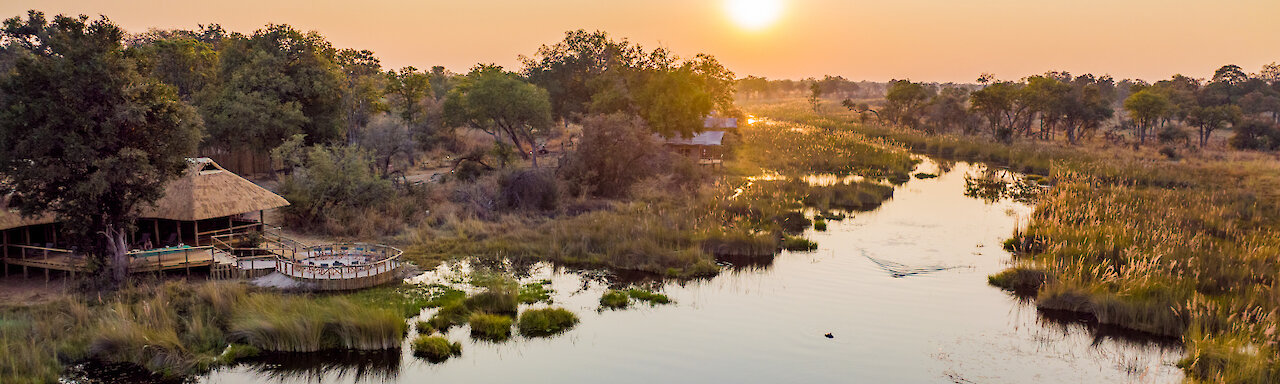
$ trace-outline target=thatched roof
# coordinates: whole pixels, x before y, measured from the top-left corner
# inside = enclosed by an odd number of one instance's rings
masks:
[[[141,208],[140,217],[187,221],[201,220],[236,215],[290,205],[285,199],[223,168],[209,158],[189,159],[190,165],[183,176],[169,183],[164,196],[153,206]],[[0,230],[33,225],[53,223],[57,221],[53,214],[30,218],[23,217],[16,211],[8,208],[7,197],[0,196]]]
[[[290,205],[285,199],[225,169],[209,158],[189,159],[191,164],[184,176],[171,182],[168,186],[164,197],[157,201],[154,207],[144,207],[140,213],[140,217],[186,221],[190,221],[229,216],[281,207]]]

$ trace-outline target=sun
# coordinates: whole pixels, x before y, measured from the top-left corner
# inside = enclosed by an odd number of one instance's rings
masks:
[[[782,4],[781,0],[726,0],[726,7],[732,19],[741,27],[746,29],[757,30],[768,26],[774,23],[779,17],[782,10]]]

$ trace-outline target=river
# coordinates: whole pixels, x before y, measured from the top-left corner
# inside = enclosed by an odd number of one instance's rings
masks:
[[[657,382],[828,383],[861,382],[934,383],[1121,382],[1179,382],[1183,375],[1173,364],[1182,354],[1176,342],[1146,338],[1094,326],[1081,319],[1040,314],[1033,306],[986,283],[986,277],[1007,267],[1011,256],[999,246],[1030,214],[1033,207],[1007,198],[983,199],[966,196],[965,176],[981,174],[982,166],[957,162],[935,179],[914,179],[896,188],[893,198],[875,210],[830,223],[827,231],[805,233],[821,246],[813,253],[782,253],[770,263],[740,263],[711,279],[662,283],[660,290],[676,302],[652,307],[642,304],[623,310],[598,310],[598,299],[611,282],[600,274],[536,265],[525,280],[551,279],[555,304],[576,312],[582,320],[577,327],[556,337],[531,339],[515,336],[501,344],[470,340],[466,327],[454,328],[447,336],[463,343],[463,355],[438,364],[411,356],[408,346],[394,352],[282,355],[217,370],[197,381],[214,384],[258,382],[299,383],[443,382],[448,383],[650,383]],[[468,266],[456,262],[433,273],[444,276]],[[925,160],[919,171],[937,172],[937,164]]]

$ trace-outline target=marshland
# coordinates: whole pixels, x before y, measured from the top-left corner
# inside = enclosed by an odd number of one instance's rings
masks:
[[[585,29],[553,34],[504,64],[391,66],[381,56],[326,33],[286,24],[128,30],[110,17],[14,11],[0,32],[0,230],[4,260],[0,294],[0,383],[505,382],[530,379],[576,382],[1280,382],[1280,144],[1280,66],[1216,65],[1204,73],[1145,79],[1056,71],[1005,79],[978,71],[965,81],[855,81],[832,75],[778,81],[741,72],[741,61]],[[766,28],[781,1],[726,1],[740,29]]]

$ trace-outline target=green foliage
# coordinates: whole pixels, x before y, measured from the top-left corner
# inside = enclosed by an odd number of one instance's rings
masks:
[[[515,73],[504,71],[501,67],[481,65],[476,67],[453,88],[443,106],[446,124],[483,130],[498,136],[503,136],[516,146],[522,158],[528,158],[532,153],[536,162],[535,137],[540,136],[551,126],[552,122],[547,91],[527,82]]]
[[[520,303],[527,304],[532,304],[540,302],[552,303],[551,294],[555,291],[547,287],[551,285],[551,280],[541,280],[541,281],[525,284],[521,286],[518,292],[517,298]]]
[[[415,356],[426,358],[429,361],[435,363],[442,362],[452,357],[461,355],[462,348],[460,343],[456,342],[451,342],[446,338],[442,336],[419,336],[411,342],[411,348]]]
[[[1037,269],[1024,267],[1014,267],[993,275],[988,276],[988,283],[993,286],[1024,295],[1035,295],[1046,283],[1050,278],[1045,271]]]
[[[524,311],[520,316],[518,326],[521,334],[527,337],[544,337],[558,334],[564,332],[573,327],[580,321],[574,313],[562,308],[544,308],[542,309],[533,309]]]
[[[672,302],[666,295],[642,289],[631,289],[627,291],[628,296],[633,299],[649,303],[650,305],[667,304]]]
[[[1137,124],[1139,138],[1140,142],[1145,144],[1145,140],[1149,129],[1156,124],[1157,120],[1166,116],[1172,107],[1170,101],[1167,96],[1157,90],[1149,89],[1145,89],[1129,96],[1124,102],[1124,107],[1130,114]]]
[[[439,307],[438,311],[427,320],[427,325],[431,328],[443,332],[456,325],[461,325],[469,319],[470,309],[461,301],[447,303]]]
[[[475,311],[510,316],[514,317],[516,315],[519,302],[517,298],[517,292],[514,286],[506,284],[491,286],[483,292],[470,296],[465,299],[465,304],[470,310]]]
[[[820,218],[815,218],[813,225],[814,229],[817,231],[826,231],[827,229],[827,222],[824,220]]]
[[[393,106],[392,110],[396,113],[405,121],[411,124],[419,122],[422,118],[424,113],[421,102],[432,89],[430,82],[429,75],[410,66],[398,70],[391,70],[386,73],[386,86],[384,92]]]
[[[331,147],[317,146],[309,149],[305,165],[296,169],[295,173],[284,178],[279,189],[282,195],[292,204],[282,209],[286,219],[292,225],[305,228],[318,222],[317,219],[323,217],[327,211],[335,207],[362,207],[369,206],[388,198],[393,192],[389,181],[377,177],[372,170],[371,159],[367,152],[355,147]]]
[[[616,197],[624,195],[638,182],[657,173],[662,166],[660,160],[664,151],[652,137],[651,132],[640,119],[628,117],[622,114],[588,116],[583,122],[583,136],[575,151],[567,156],[559,172],[573,187],[595,196]]]
[[[605,292],[600,299],[601,308],[618,309],[626,308],[630,303],[630,297],[627,291],[611,290]]]
[[[505,340],[510,337],[513,318],[508,316],[476,312],[469,317],[470,335],[475,338],[492,341],[500,341]]]
[[[1273,150],[1280,149],[1280,127],[1271,122],[1257,119],[1248,119],[1235,126],[1233,135],[1229,140],[1229,144],[1235,148],[1242,149],[1265,150]]]
[[[190,165],[184,158],[193,154],[200,139],[200,120],[193,109],[179,99],[173,88],[138,73],[135,62],[123,54],[123,31],[104,17],[95,21],[59,15],[48,22],[40,12],[31,11],[25,21],[18,17],[6,21],[0,39],[3,48],[19,56],[11,73],[0,79],[0,92],[6,100],[0,110],[0,171],[8,191],[18,195],[17,207],[24,215],[53,214],[62,222],[64,228],[80,235],[83,246],[97,256],[112,255],[116,267],[112,275],[117,282],[125,279],[124,232],[142,207],[162,197],[165,183],[179,176]],[[101,233],[110,238],[108,242],[91,241]]]

